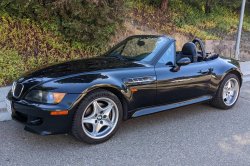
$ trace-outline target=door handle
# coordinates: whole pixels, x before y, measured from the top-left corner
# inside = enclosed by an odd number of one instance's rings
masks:
[[[207,74],[209,71],[209,69],[203,69],[199,71],[203,74]]]

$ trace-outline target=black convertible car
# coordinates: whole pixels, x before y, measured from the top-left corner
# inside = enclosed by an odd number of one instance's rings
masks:
[[[104,54],[98,57],[71,61],[45,66],[34,71],[28,72],[15,82],[13,84],[12,90],[7,94],[6,101],[8,109],[12,114],[13,119],[25,125],[25,130],[42,135],[67,133],[71,131],[75,137],[88,143],[100,143],[109,139],[117,131],[123,120],[171,109],[199,102],[208,101],[215,107],[223,109],[228,109],[234,106],[238,98],[242,81],[242,75],[238,61],[219,58],[217,54],[210,54],[206,53],[202,42],[198,39],[184,45],[182,51],[176,52],[175,39],[163,36],[142,35],[140,36],[131,36],[114,47]]]

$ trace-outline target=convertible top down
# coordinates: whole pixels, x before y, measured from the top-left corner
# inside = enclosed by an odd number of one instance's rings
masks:
[[[25,130],[41,135],[56,134],[63,134],[71,131],[75,137],[88,143],[100,143],[109,139],[118,129],[122,120],[126,120],[131,118],[205,101],[209,101],[214,106],[221,109],[229,109],[234,106],[238,98],[242,81],[242,75],[238,61],[231,59],[222,59],[216,54],[207,54],[201,40],[197,39],[184,45],[182,51],[176,51],[175,39],[165,36],[141,35],[139,36],[131,36],[120,43],[101,56],[88,59],[83,59],[48,65],[29,72],[24,75],[13,83],[12,89],[8,94],[6,98],[8,109],[12,114],[13,119],[25,125]]]

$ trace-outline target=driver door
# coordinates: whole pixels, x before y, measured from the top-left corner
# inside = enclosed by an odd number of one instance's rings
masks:
[[[211,73],[210,66],[205,62],[201,62],[191,63],[185,66],[181,66],[179,71],[174,71],[172,70],[176,63],[176,56],[175,41],[172,44],[163,55],[156,65],[155,68],[157,79],[157,90],[156,105],[162,105],[185,101],[192,99],[198,98],[206,95],[209,88],[209,83],[211,79]]]

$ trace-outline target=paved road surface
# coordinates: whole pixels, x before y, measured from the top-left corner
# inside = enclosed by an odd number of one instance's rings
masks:
[[[217,165],[221,166],[232,165],[243,166],[250,165],[250,83],[244,83],[239,100],[233,109],[226,111],[219,110],[212,107],[207,104],[202,104],[194,105],[143,117],[123,122],[122,126],[116,135],[110,140],[102,144],[96,145],[89,145],[78,141],[71,135],[40,136],[29,133],[23,130],[23,126],[13,121],[0,122],[0,165],[73,165],[166,165],[170,166],[185,165],[204,165],[213,166]]]

